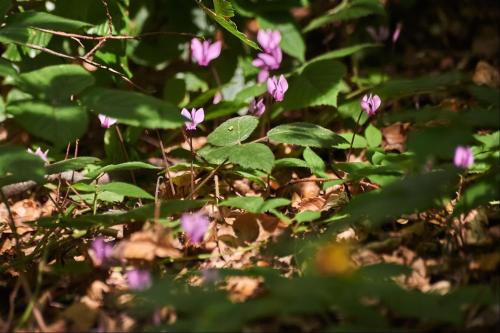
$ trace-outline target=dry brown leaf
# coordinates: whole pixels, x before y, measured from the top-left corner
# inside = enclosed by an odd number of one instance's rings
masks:
[[[314,181],[310,181],[306,182],[301,182],[296,184],[296,187],[300,196],[302,199],[315,198],[319,196],[320,192],[320,188],[316,182]],[[312,177],[310,178],[314,178],[316,177]]]
[[[263,281],[263,279],[261,278],[242,276],[235,276],[227,278],[227,284],[226,289],[229,291],[230,295],[229,295],[232,302],[240,303],[245,301],[252,297],[256,296]]]
[[[485,61],[479,61],[476,66],[472,81],[478,85],[485,85],[492,88],[498,88],[500,85],[500,74],[497,68],[491,65]]]
[[[409,123],[396,123],[389,126],[382,128],[382,132],[384,140],[383,146],[384,150],[397,150],[403,152],[405,148],[405,143],[407,139],[407,132],[409,128]]]
[[[19,201],[10,206],[11,211],[17,228],[17,232],[21,235],[25,233],[33,230],[33,228],[23,222],[31,221],[35,220],[41,217],[43,212],[40,203],[32,199],[25,199],[20,201]],[[10,228],[5,228],[8,224],[10,217],[6,206],[2,203],[0,206],[0,222],[5,223],[4,228],[2,231],[6,233],[10,233],[11,232]]]
[[[255,241],[259,236],[259,225],[257,222],[257,214],[249,213],[245,213],[236,217],[235,221],[234,221],[232,226],[235,234],[240,242],[245,243],[251,243]]]
[[[326,201],[324,198],[320,197],[317,197],[313,198],[309,198],[301,201],[298,206],[298,210],[301,212],[306,211],[320,211],[324,208]]]
[[[164,258],[167,257],[177,258],[181,256],[180,251],[174,247],[173,239],[170,233],[164,228],[158,226],[155,230],[141,231],[133,233],[128,240],[123,241],[118,244],[115,251],[118,257],[125,259],[137,259],[151,261],[156,257]]]

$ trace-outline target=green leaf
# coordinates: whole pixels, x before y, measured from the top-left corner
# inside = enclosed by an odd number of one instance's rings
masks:
[[[283,158],[275,161],[274,169],[275,168],[309,168],[309,165],[303,160],[295,158]]]
[[[6,112],[12,114],[17,122],[32,134],[51,142],[57,147],[64,147],[69,143],[80,137],[85,133],[88,123],[88,119],[87,112],[79,106],[69,105],[55,106],[41,101],[31,100],[26,100],[22,101],[18,101],[8,104]]]
[[[119,164],[110,164],[94,170],[86,175],[86,176],[90,178],[94,178],[103,173],[111,172],[116,171],[133,170],[138,169],[152,169],[159,170],[159,168],[153,165],[146,163],[138,161],[134,161],[130,162],[127,162]]]
[[[177,107],[153,97],[141,93],[101,88],[93,88],[84,93],[81,98],[83,104],[92,111],[98,114],[103,114],[118,119],[119,122],[127,125],[155,129],[159,128],[166,129],[179,128],[184,124],[185,120],[181,115]]]
[[[49,228],[54,228],[60,226],[82,229],[90,228],[96,226],[110,226],[118,224],[137,222],[155,218],[155,204],[148,204],[141,207],[123,213],[115,214],[89,215],[80,215],[76,217],[68,216],[55,216],[38,219],[37,225]],[[201,207],[207,202],[203,200],[171,200],[160,202],[159,212],[161,217],[170,217],[176,214]]]
[[[261,29],[271,29],[280,31],[282,38],[280,45],[283,51],[291,56],[297,58],[303,63],[305,60],[306,45],[299,29],[293,18],[290,14],[280,12],[279,14],[273,15],[259,16],[257,20]]]
[[[46,166],[45,169],[47,174],[51,174],[60,173],[65,171],[82,169],[90,164],[95,164],[100,162],[100,159],[95,157],[81,156],[82,157],[73,158],[56,162]]]
[[[352,140],[353,134],[351,133],[343,133],[338,136],[340,136],[345,139],[345,142],[335,145],[334,147],[338,149],[349,149],[350,145],[350,143]],[[366,148],[368,144],[365,138],[359,134],[356,134],[352,147],[356,149],[365,148]]]
[[[224,17],[233,17],[234,15],[234,10],[230,1],[226,0],[213,0],[214,8],[215,12],[220,15]]]
[[[17,75],[17,70],[13,67],[12,63],[2,58],[0,58],[0,77],[4,77],[9,76],[16,77]]]
[[[485,104],[494,106],[498,108],[500,104],[500,90],[493,88],[484,86],[470,85],[467,89],[470,94],[476,98],[481,102]]]
[[[115,193],[121,195],[133,198],[154,199],[154,197],[150,194],[139,187],[138,186],[122,182],[112,182],[105,184],[101,185],[97,185],[98,191],[107,191]]]
[[[319,155],[317,155],[310,147],[306,147],[304,150],[303,155],[304,159],[308,165],[314,175],[325,178],[327,177],[326,172],[326,165]]]
[[[304,30],[306,32],[314,30],[330,23],[349,20],[375,14],[378,15],[384,15],[385,11],[383,5],[377,0],[353,0],[348,2],[344,1],[333,10],[324,15],[314,19],[308,24]]]
[[[337,106],[337,96],[340,90],[340,83],[342,78],[346,73],[346,66],[339,62],[334,60],[323,60],[314,62],[306,66],[290,79],[289,86],[289,90],[286,92],[285,99],[282,104],[284,108],[295,109],[312,106],[325,105]]]
[[[218,146],[228,146],[241,143],[243,141],[248,138],[258,125],[258,120],[255,116],[242,116],[230,119],[226,121],[216,128],[207,138],[209,143]]]
[[[199,2],[198,4],[205,12],[209,17],[215,21],[226,30],[235,36],[249,46],[257,50],[260,50],[260,47],[256,43],[252,41],[243,33],[238,30],[236,24],[231,20],[224,17],[208,8]]]
[[[315,124],[298,122],[300,123],[292,123],[278,126],[270,130],[267,134],[270,140],[276,141],[282,143],[294,144],[301,146],[307,146],[325,148],[331,148],[332,146],[347,142],[344,138],[325,128]]]
[[[260,213],[260,208],[264,203],[264,199],[261,197],[254,197],[250,196],[248,197],[235,197],[229,198],[219,203],[219,206],[226,206],[245,210],[249,212],[256,213]]]
[[[402,180],[392,183],[384,188],[355,196],[346,208],[346,211],[352,215],[348,219],[354,223],[361,223],[366,219],[370,226],[376,226],[383,223],[387,223],[403,214],[408,214],[430,208],[436,205],[437,200],[452,192],[450,187],[457,179],[455,171],[437,171],[415,176],[410,176]]]
[[[29,153],[24,148],[8,145],[0,146],[0,189],[3,186],[19,182],[31,180],[37,182],[43,182],[45,173],[44,170],[44,162],[39,157]]]
[[[458,202],[453,212],[454,217],[476,208],[481,205],[485,205],[492,201],[499,200],[500,194],[498,184],[500,184],[500,174],[497,172],[492,175],[487,175],[466,189]]]
[[[275,198],[264,201],[263,197],[253,197],[235,197],[229,198],[223,201],[218,205],[223,206],[227,206],[246,210],[246,211],[258,214],[259,213],[264,213],[268,211],[279,207],[288,205],[290,204],[290,200],[282,198]]]
[[[32,95],[42,99],[51,100],[55,99],[61,101],[68,100],[71,96],[79,93],[86,88],[94,84],[94,78],[90,73],[80,66],[76,65],[56,65],[45,67],[31,72],[20,74],[17,81],[20,89],[26,91]]]
[[[367,142],[370,147],[379,147],[382,142],[382,134],[380,130],[371,124],[366,128],[365,133],[365,135]]]
[[[310,222],[319,219],[321,216],[321,212],[313,211],[303,211],[295,215],[294,219],[297,223]]]
[[[308,61],[305,65],[307,65],[317,61],[330,60],[344,57],[352,55],[366,48],[379,47],[379,45],[370,43],[362,43],[364,44],[359,44],[339,49],[324,53]]]
[[[27,43],[35,35],[44,34],[31,28],[34,27],[67,32],[80,32],[85,27],[92,26],[88,23],[69,19],[44,12],[27,11],[9,16],[5,22],[5,26],[0,29],[0,42],[7,43]]]
[[[211,150],[205,157],[210,161],[219,164],[226,160],[232,163],[242,166],[243,168],[263,170],[268,173],[272,170],[274,163],[274,156],[271,150],[266,145],[259,143],[249,143],[240,145],[221,147]]]
[[[42,11],[26,11],[12,15],[7,19],[6,26],[27,27],[34,27],[55,30],[68,32],[81,30],[86,27],[90,27],[91,24],[82,21],[74,20],[58,16]]]
[[[459,72],[447,72],[449,73],[438,74],[425,76],[413,79],[395,79],[385,82],[374,88],[374,93],[380,95],[383,104],[384,100],[409,96],[425,93],[434,93],[437,91],[453,85],[457,85],[461,83],[465,80],[465,76]]]

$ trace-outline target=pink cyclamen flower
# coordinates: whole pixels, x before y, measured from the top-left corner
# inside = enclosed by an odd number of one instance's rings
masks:
[[[381,43],[387,40],[389,36],[389,29],[386,27],[382,26],[378,28],[378,30],[371,26],[370,26],[366,28],[367,31],[375,42],[380,43]]]
[[[221,47],[222,45],[220,41],[217,41],[211,44],[209,40],[201,41],[194,37],[191,41],[191,50],[192,56],[200,66],[204,66],[204,67],[208,66],[211,61],[215,59],[220,55],[221,51]]]
[[[45,163],[49,163],[48,158],[48,154],[49,150],[47,149],[44,153],[39,147],[34,151],[32,151],[29,147],[27,150],[28,153],[35,155],[42,159]]]
[[[221,92],[217,92],[214,96],[212,103],[214,104],[218,104],[219,103],[223,100],[223,96]]]
[[[102,128],[108,128],[115,124],[117,121],[117,119],[112,118],[102,114],[99,114],[98,117]]]
[[[277,102],[283,101],[285,94],[285,93],[288,89],[288,83],[286,79],[283,75],[280,75],[278,79],[276,76],[271,77],[273,78],[268,78],[267,83],[267,89],[268,91]]]
[[[396,28],[393,33],[392,38],[392,42],[395,43],[396,43],[399,38],[402,28],[402,24],[400,21],[398,24],[397,22]]]
[[[209,220],[207,216],[201,211],[194,213],[185,213],[180,217],[181,226],[184,231],[191,242],[195,244],[199,243],[203,240],[204,236],[208,229],[209,225]]]
[[[268,53],[258,53],[257,58],[252,61],[252,64],[256,67],[263,69],[272,70],[278,69],[280,66],[282,59],[282,51],[279,47],[274,50]]]
[[[92,243],[91,248],[96,265],[100,266],[101,265],[108,261],[112,254],[113,248],[113,246],[109,243],[105,242],[103,237],[97,237]]]
[[[278,48],[281,40],[281,35],[279,31],[265,30],[259,30],[257,36],[257,40],[260,45],[265,52],[270,53],[277,48]]]
[[[260,99],[256,100],[255,99],[251,101],[249,109],[249,113],[254,115],[258,117],[263,116],[261,115],[265,113],[266,108],[263,97],[262,99],[261,97]]]
[[[149,271],[138,269],[135,269],[128,271],[126,276],[129,288],[133,290],[139,291],[147,289],[152,285],[152,280],[151,275]]]
[[[194,108],[190,111],[189,111],[185,108],[184,107],[181,111],[182,116],[183,116],[190,121],[185,122],[186,129],[189,130],[196,130],[197,126],[198,125],[203,122],[204,118],[204,111],[203,107],[198,109]]]
[[[365,95],[362,99],[361,104],[361,108],[370,116],[374,115],[380,106],[381,104],[381,100],[379,96],[370,94],[371,95]]]
[[[269,70],[265,69],[261,69],[261,71],[259,71],[257,79],[258,83],[266,82],[269,77]]]
[[[454,161],[455,166],[459,168],[467,169],[471,167],[474,162],[474,158],[471,147],[462,146],[458,146],[455,150]]]

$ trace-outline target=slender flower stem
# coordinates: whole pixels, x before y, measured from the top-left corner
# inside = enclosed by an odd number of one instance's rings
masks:
[[[131,161],[130,160],[124,141],[122,133],[118,125],[115,125],[115,129],[120,143],[121,148],[125,158],[126,158],[127,162]],[[137,187],[137,184],[134,172],[132,171],[134,170],[129,170],[130,175],[132,180],[135,186],[136,185]],[[138,201],[141,206],[142,206],[142,201],[139,197],[138,200]]]
[[[352,148],[357,131],[358,131],[360,119],[363,113],[363,110],[361,110],[356,122],[355,128],[353,134],[350,144],[350,145],[346,159],[346,162],[349,162],[350,156],[352,152]]]
[[[191,188],[190,199],[192,199],[194,194],[194,169],[193,165],[194,159],[194,153],[192,141],[192,136],[189,136],[189,140],[188,140],[190,148],[191,154],[190,170],[191,176],[190,185],[191,183]]]
[[[170,172],[170,165],[167,158],[163,144],[163,143],[162,139],[158,130],[156,130],[156,132],[158,140],[162,154],[164,165],[165,163],[166,172],[171,191],[173,197],[175,197],[175,190]]]

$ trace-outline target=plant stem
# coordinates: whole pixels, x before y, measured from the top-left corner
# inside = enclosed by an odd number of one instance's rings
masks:
[[[352,152],[352,148],[357,131],[358,131],[360,119],[363,113],[363,110],[361,110],[356,122],[355,128],[353,134],[350,144],[350,145],[346,159],[346,162],[349,162],[350,156]]]
[[[194,154],[192,142],[192,136],[189,136],[189,140],[188,140],[190,148],[191,154],[190,170],[191,176],[190,182],[191,188],[190,199],[192,199],[194,194],[194,169],[193,165],[194,159]]]
[[[156,132],[160,147],[162,154],[164,165],[165,163],[166,172],[171,191],[173,197],[175,197],[175,189],[173,184],[172,179],[170,172],[170,165],[168,161],[160,134],[158,130],[156,130]]]

